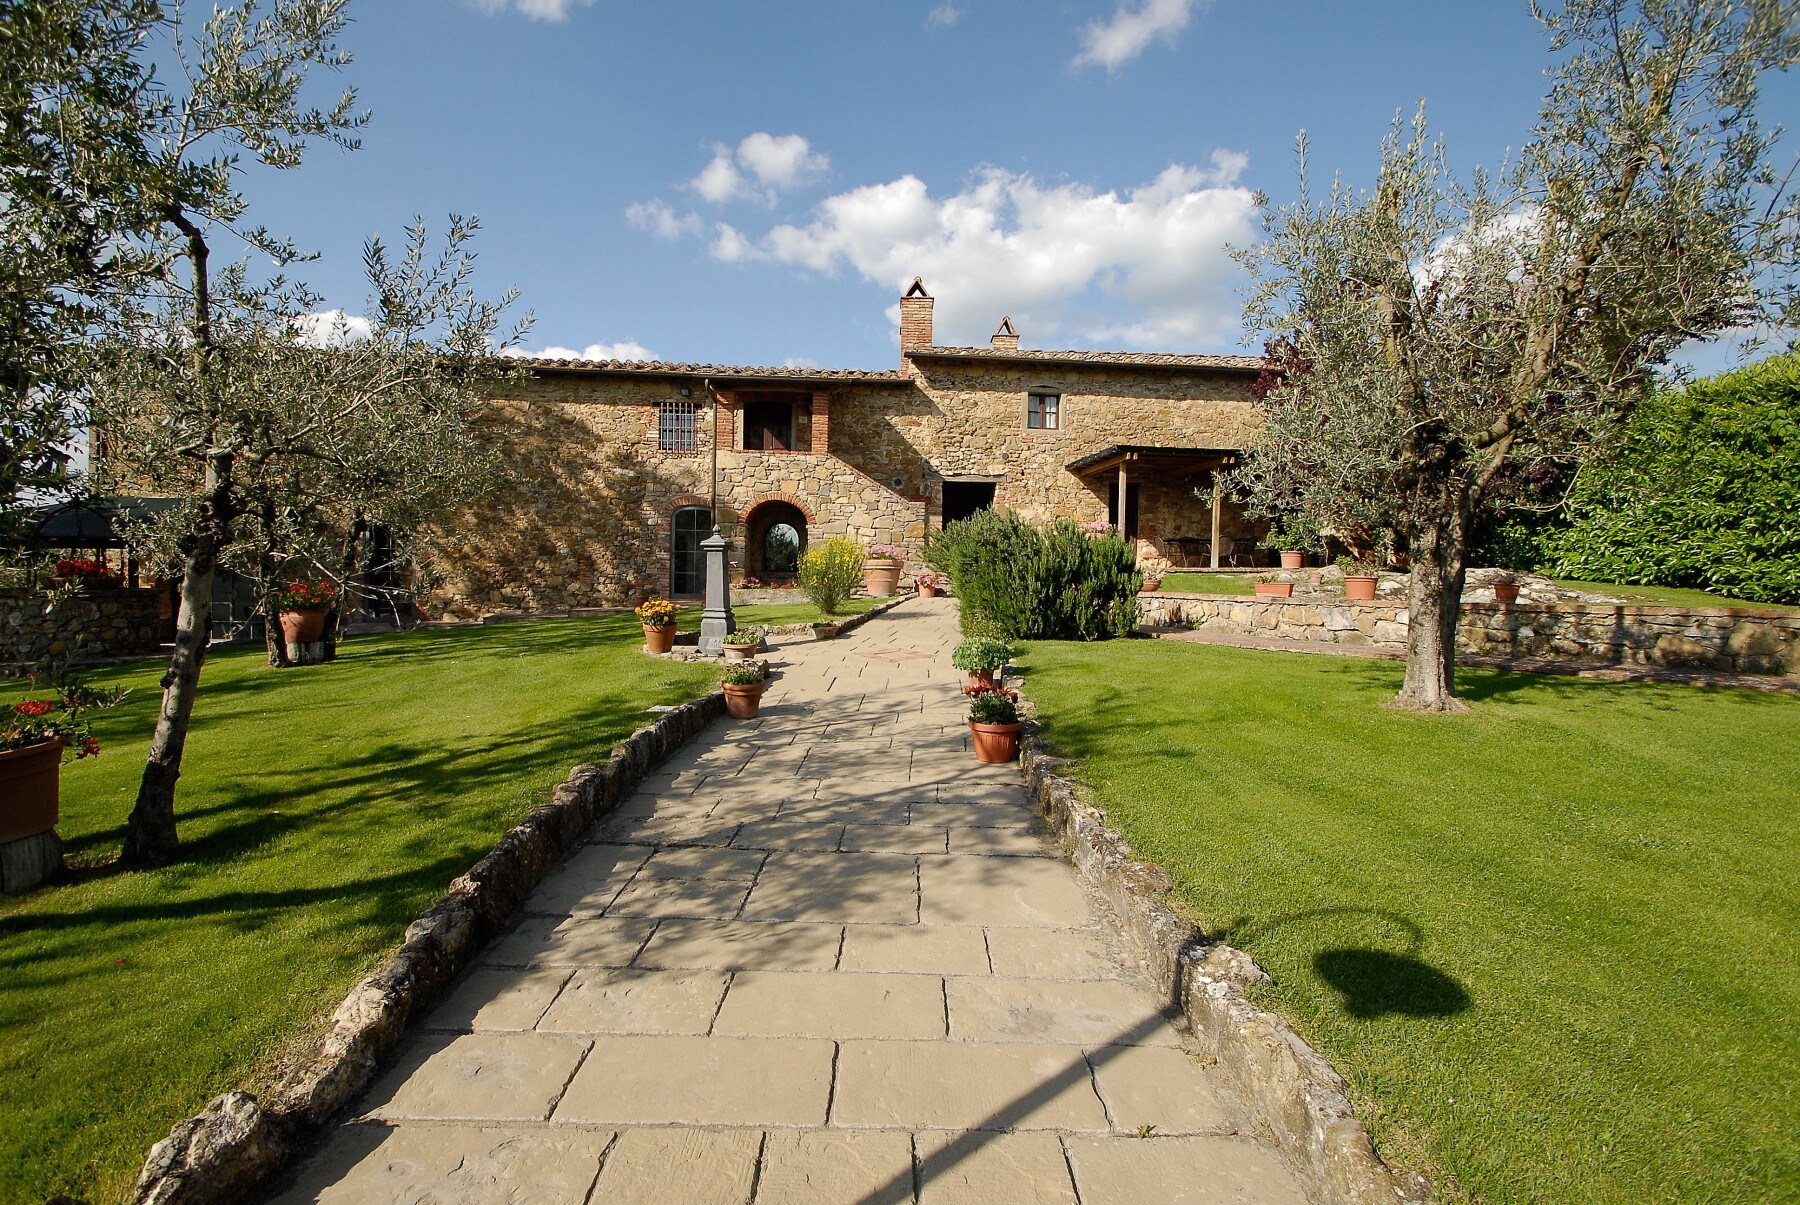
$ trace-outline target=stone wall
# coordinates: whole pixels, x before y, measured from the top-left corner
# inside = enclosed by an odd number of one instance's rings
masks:
[[[160,644],[159,594],[151,589],[94,589],[60,599],[52,609],[43,591],[0,590],[0,665],[11,669],[28,668],[74,652],[79,659],[92,660],[154,651]]]
[[[1800,675],[1800,615],[1750,609],[1576,604],[1506,606],[1464,602],[1458,630],[1458,652],[1481,657],[1538,659],[1742,673]],[[1404,603],[1271,599],[1208,595],[1145,595],[1140,598],[1140,619],[1150,626],[1187,626],[1198,630],[1404,650],[1408,618]]]
[[[673,372],[665,376],[547,371],[509,384],[486,418],[501,438],[505,484],[497,493],[425,532],[423,564],[436,585],[426,612],[455,617],[626,605],[669,589],[671,517],[681,506],[708,505],[717,490],[716,522],[734,542],[733,573],[746,573],[746,541],[761,503],[788,502],[805,513],[807,544],[844,535],[863,543],[892,543],[909,551],[908,574],[924,567],[917,556],[929,529],[939,524],[944,477],[987,476],[996,482],[995,503],[1033,521],[1106,518],[1110,480],[1087,484],[1065,469],[1069,462],[1115,444],[1241,448],[1257,422],[1244,373],[1185,372],[1049,361],[917,368],[905,379],[772,383],[711,398],[704,381]],[[1141,486],[1140,527],[1145,552],[1161,551],[1164,537],[1210,535],[1210,497],[1195,496],[1195,482],[1144,477]],[[788,399],[795,406],[794,451],[744,451],[743,404]],[[658,410],[664,400],[696,403],[696,450],[676,453],[658,448]],[[1063,397],[1059,430],[1027,431],[1024,399],[1031,388],[1056,389]],[[1228,507],[1223,528],[1228,537],[1251,540],[1260,530]]]

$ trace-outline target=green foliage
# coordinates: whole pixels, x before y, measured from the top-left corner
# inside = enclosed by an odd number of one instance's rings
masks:
[[[749,661],[729,666],[723,670],[721,679],[724,684],[740,686],[763,684],[766,676],[766,669],[760,662]]]
[[[1068,519],[1037,528],[1012,515],[986,511],[949,525],[926,543],[925,558],[948,575],[963,606],[964,634],[1002,637],[1093,640],[1128,634],[1136,628],[1136,597],[1142,584],[1132,543],[1117,534],[1093,535]]]
[[[952,667],[969,672],[991,672],[1005,665],[1014,652],[1006,640],[988,636],[972,636],[962,640],[952,654]]]
[[[1759,602],[1800,603],[1800,354],[1790,354],[1655,396],[1637,410],[1614,451],[1583,473],[1569,499],[1570,526],[1545,538],[1548,568],[1554,576],[1601,581],[1704,588]]]
[[[725,635],[721,639],[723,644],[738,647],[754,647],[760,643],[762,638],[760,630],[753,628],[741,628]]]
[[[859,543],[847,537],[839,537],[811,549],[800,559],[797,578],[802,589],[824,615],[835,615],[860,582],[863,570],[863,554]]]
[[[1003,725],[1019,722],[1017,706],[1018,695],[1014,691],[996,688],[979,692],[972,696],[969,714],[970,722],[988,725]]]

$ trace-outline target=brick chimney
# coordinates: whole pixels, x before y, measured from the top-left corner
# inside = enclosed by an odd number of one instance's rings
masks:
[[[933,312],[934,300],[924,287],[920,278],[916,277],[901,298],[900,348],[903,356],[909,352],[931,346],[933,338]]]
[[[990,339],[991,349],[997,351],[1017,351],[1019,347],[1019,336],[1009,316],[1004,316],[999,327]]]

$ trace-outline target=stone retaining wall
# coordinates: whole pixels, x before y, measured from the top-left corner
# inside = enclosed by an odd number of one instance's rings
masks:
[[[554,866],[653,769],[725,711],[722,692],[674,708],[614,747],[606,765],[578,764],[552,793],[550,803],[535,808],[406,931],[402,945],[389,961],[358,983],[339,1005],[313,1052],[261,1098],[239,1089],[217,1097],[198,1116],[182,1121],[150,1151],[133,1198],[136,1205],[224,1205],[255,1198],[256,1188],[303,1151],[322,1126],[372,1080],[383,1057],[399,1042],[408,1024],[459,974]]]
[[[1458,651],[1478,657],[1546,659],[1607,665],[1634,665],[1747,674],[1800,675],[1800,615],[1753,609],[1591,604],[1513,605],[1464,602],[1458,629]],[[1158,594],[1139,597],[1140,620],[1148,626],[1182,626],[1206,631],[1405,650],[1408,617],[1404,603],[1381,601],[1355,603],[1339,598],[1257,598],[1219,595]]]
[[[42,591],[0,589],[0,667],[11,669],[29,668],[73,652],[83,659],[107,658],[154,651],[160,642],[159,594],[152,589],[93,589],[59,598],[53,605]]]

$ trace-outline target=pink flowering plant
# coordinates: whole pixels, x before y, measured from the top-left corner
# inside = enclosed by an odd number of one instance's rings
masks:
[[[915,583],[922,588],[941,589],[945,587],[948,581],[947,577],[932,571],[925,571],[915,575]]]
[[[1113,526],[1110,522],[1103,520],[1095,520],[1084,525],[1082,530],[1095,534],[1105,534],[1113,531]]]
[[[55,683],[56,695],[46,699],[29,699],[16,704],[0,715],[0,752],[9,752],[57,740],[78,759],[99,755],[100,746],[91,729],[91,713],[116,706],[127,694],[121,688],[98,689],[85,686],[69,678]]]
[[[903,559],[902,551],[896,546],[885,544],[875,544],[869,546],[866,551],[868,557],[875,559],[898,560]]]

